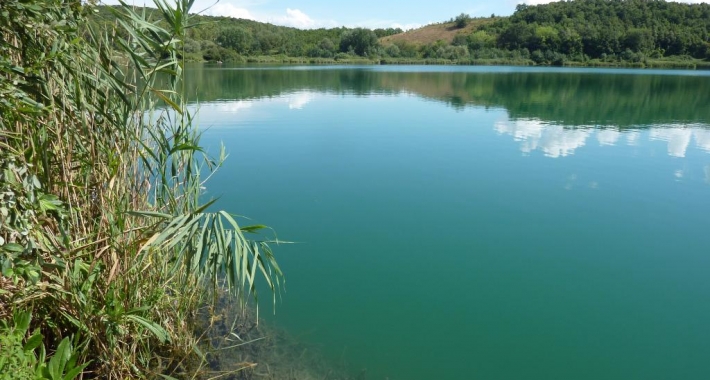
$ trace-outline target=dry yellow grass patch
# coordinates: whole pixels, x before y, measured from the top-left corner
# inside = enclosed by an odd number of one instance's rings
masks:
[[[466,27],[459,29],[456,28],[453,22],[448,23],[434,24],[429,25],[402,33],[381,38],[380,41],[384,46],[395,42],[401,41],[416,45],[422,45],[434,43],[440,40],[450,44],[457,34],[461,34],[468,35],[480,27],[495,20],[491,18],[480,18],[478,19],[472,19]]]

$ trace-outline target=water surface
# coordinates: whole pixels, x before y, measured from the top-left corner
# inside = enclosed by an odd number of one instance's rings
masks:
[[[319,345],[333,363],[344,361],[370,379],[700,379],[710,377],[710,287],[708,247],[710,208],[710,72],[695,71],[559,69],[500,67],[280,67],[240,68],[200,66],[187,71],[190,96],[199,101],[205,143],[213,148],[223,141],[231,157],[208,186],[211,195],[221,196],[220,207],[274,227],[280,238],[300,243],[275,248],[287,277],[286,291],[273,320],[301,339]]]

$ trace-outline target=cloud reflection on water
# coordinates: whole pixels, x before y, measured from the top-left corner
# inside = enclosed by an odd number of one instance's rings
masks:
[[[600,147],[613,146],[622,143],[631,146],[638,146],[641,139],[666,142],[668,156],[683,158],[693,143],[699,149],[710,153],[710,130],[707,124],[661,124],[650,126],[639,124],[638,128],[626,127],[622,129],[612,126],[583,125],[567,126],[534,118],[505,119],[495,121],[493,128],[498,134],[512,136],[520,145],[520,150],[526,155],[538,150],[548,157],[555,158],[573,155],[579,149],[586,145],[590,137],[596,138]],[[211,115],[224,114],[240,114],[252,110],[257,103],[251,100],[234,100],[204,103],[200,107],[200,113],[208,119]],[[282,104],[295,111],[301,110],[318,98],[319,94],[311,91],[297,91],[270,99],[270,103]]]
[[[539,120],[527,119],[511,121],[499,121],[495,123],[494,128],[500,134],[508,134],[513,136],[515,140],[521,142],[521,152],[528,153],[538,149],[544,152],[545,156],[554,158],[567,156],[573,154],[576,149],[585,145],[587,139],[591,134],[591,128],[579,128],[571,129],[558,125],[548,124]]]
[[[693,139],[697,148],[710,153],[710,132],[705,125],[687,125],[683,124],[660,125],[642,129],[621,130],[609,128],[596,128],[592,126],[577,126],[573,128],[549,123],[536,119],[498,120],[494,125],[495,132],[512,136],[516,141],[520,142],[520,150],[527,154],[537,150],[542,151],[545,156],[555,158],[573,155],[577,149],[585,146],[588,139],[593,133],[601,146],[614,146],[624,137],[628,145],[637,146],[642,130],[647,130],[649,140],[667,142],[667,153],[673,157],[685,157]]]
[[[242,112],[253,107],[256,103],[252,100],[223,100],[203,103],[196,107],[200,112],[221,113],[226,113],[233,114]],[[307,91],[299,91],[270,99],[270,101],[277,103],[286,103],[289,109],[296,110],[300,110],[315,99],[317,94]]]

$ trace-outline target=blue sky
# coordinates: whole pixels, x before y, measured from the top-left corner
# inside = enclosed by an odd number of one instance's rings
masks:
[[[435,22],[445,21],[463,12],[475,17],[495,15],[511,15],[518,3],[538,4],[550,2],[549,0],[500,0],[496,1],[476,0],[463,1],[459,0],[394,0],[387,1],[367,0],[345,1],[305,0],[196,0],[192,11],[205,10],[203,14],[244,18],[281,25],[303,28],[336,27],[340,26],[377,28],[400,27],[406,30]],[[124,0],[128,3],[137,5],[152,4],[152,0]],[[115,4],[118,0],[102,0],[107,4]],[[698,3],[700,0],[685,0],[684,2]]]

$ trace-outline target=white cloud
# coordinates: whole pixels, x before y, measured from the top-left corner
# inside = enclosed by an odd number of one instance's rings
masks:
[[[710,130],[698,128],[694,130],[694,135],[696,143],[699,148],[708,152],[710,152]]]
[[[560,125],[556,125],[546,124],[540,120],[530,119],[521,119],[523,120],[505,121],[496,122],[494,127],[497,132],[512,135],[516,141],[521,141],[521,151],[524,153],[529,153],[536,149],[542,150],[545,156],[554,158],[567,156],[573,154],[576,149],[585,145],[587,139],[591,133],[591,128],[565,128]]]
[[[285,15],[273,16],[266,20],[273,24],[275,24],[299,28],[304,29],[314,28],[316,26],[317,22],[310,17],[299,9],[295,9],[287,8]]]
[[[334,27],[338,25],[334,20],[320,20],[314,19],[300,9],[292,8],[286,8],[284,13],[264,12],[257,11],[259,2],[234,0],[230,1],[223,1],[211,6],[210,1],[214,2],[214,0],[197,0],[204,7],[194,6],[193,10],[199,10],[207,8],[204,14],[214,16],[222,16],[247,19],[279,25],[293,27],[303,29],[308,29],[324,27]]]
[[[207,15],[218,16],[222,16],[236,18],[255,20],[255,16],[248,10],[245,8],[240,8],[228,3],[219,3],[210,8],[204,13]]]
[[[685,157],[687,149],[690,143],[693,132],[693,129],[685,128],[678,126],[670,126],[666,127],[650,128],[649,139],[664,141],[668,142],[668,155],[675,157]]]
[[[233,113],[238,113],[242,111],[247,109],[252,108],[253,104],[251,101],[239,100],[237,101],[229,101],[221,102],[209,103],[205,106],[207,106],[214,109],[210,112]]]
[[[303,11],[299,9],[286,8],[284,13],[264,12],[259,11],[259,5],[263,4],[264,0],[196,0],[192,8],[192,12],[199,12],[202,14],[210,16],[220,16],[245,19],[285,26],[307,29],[325,27],[335,27],[339,25],[333,20],[318,20],[311,17]],[[153,0],[127,0],[128,4],[140,6],[144,5],[154,7]],[[113,5],[118,4],[118,0],[102,0],[102,4]]]
[[[587,138],[593,133],[594,128],[590,126],[580,126],[573,128],[566,128],[560,125],[548,124],[542,121],[534,119],[523,119],[519,120],[511,120],[499,121],[494,124],[494,128],[498,133],[511,135],[515,140],[520,142],[520,148],[523,153],[529,153],[535,150],[541,150],[546,156],[556,158],[574,154],[575,150],[585,145]],[[667,152],[671,157],[685,157],[688,148],[694,138],[697,148],[710,153],[710,130],[702,127],[683,125],[664,125],[651,128],[647,131],[649,140],[663,141],[668,143]],[[604,129],[596,131],[596,138],[602,146],[615,145],[624,135],[628,145],[636,146],[642,133],[636,130],[624,133],[614,129]]]
[[[681,125],[669,125],[651,129],[649,136],[651,140],[668,141],[668,151],[669,155],[677,157],[684,157],[692,139],[694,138],[697,148],[710,153],[710,131],[704,127],[695,125],[691,126]]]
[[[585,145],[586,140],[591,133],[589,129],[566,129],[562,126],[556,125],[548,128],[541,141],[541,146],[546,156],[555,158],[562,157],[573,154],[576,149]]]
[[[640,132],[636,131],[632,131],[627,133],[626,134],[627,144],[630,146],[637,146],[640,135]]]
[[[303,29],[308,29],[324,27],[334,27],[338,25],[332,20],[316,20],[312,18],[304,12],[299,9],[295,9],[287,8],[284,14],[262,14],[250,11],[246,8],[236,6],[230,3],[219,3],[206,10],[205,14],[213,16],[222,16],[247,19],[279,25],[293,27]]]
[[[358,22],[350,26],[356,27],[360,27],[372,29],[383,28],[383,29],[390,28],[399,28],[405,31],[413,29],[416,29],[426,24],[416,23],[409,23],[403,24],[394,20],[390,19],[370,19]]]
[[[597,139],[601,146],[610,145],[612,146],[615,145],[621,136],[621,134],[618,130],[612,129],[601,129],[597,134]]]
[[[296,93],[286,98],[287,100],[289,109],[296,109],[300,110],[307,104],[311,102],[315,97],[314,93],[304,92]]]
[[[415,23],[411,23],[403,24],[395,22],[390,24],[391,29],[392,28],[399,28],[405,31],[416,29],[417,29],[423,26],[423,24]],[[431,24],[431,22],[430,22],[426,24]]]
[[[518,2],[518,4],[522,4],[535,5],[545,4],[550,3],[555,1],[549,0],[524,0],[526,1],[522,1]]]

